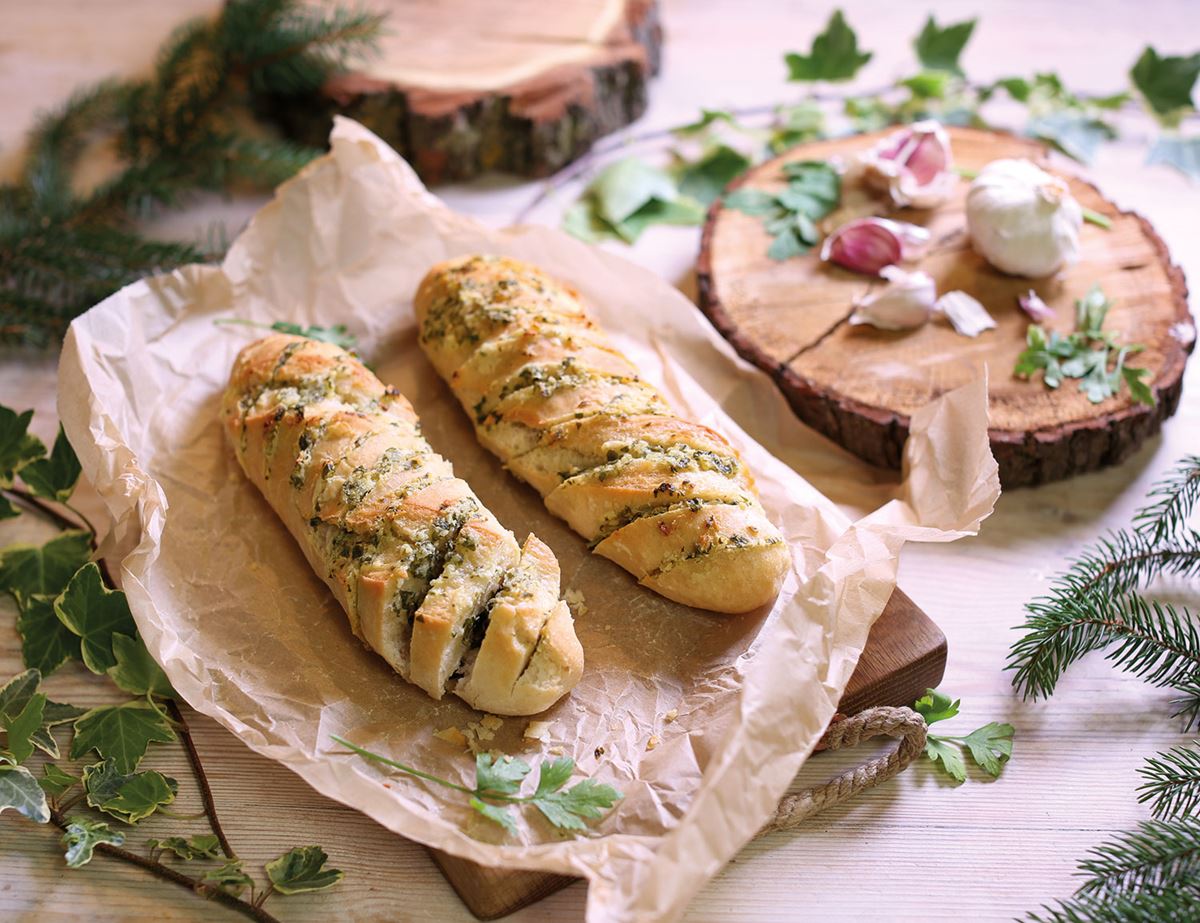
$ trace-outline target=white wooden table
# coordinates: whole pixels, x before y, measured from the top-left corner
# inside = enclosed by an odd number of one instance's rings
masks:
[[[1072,891],[1075,861],[1108,834],[1148,816],[1133,795],[1144,755],[1189,739],[1166,716],[1169,695],[1125,678],[1095,658],[1072,670],[1051,703],[1026,704],[1013,697],[1003,665],[1025,602],[1042,591],[1059,565],[1104,529],[1125,524],[1149,485],[1185,453],[1200,450],[1200,359],[1189,370],[1182,407],[1163,433],[1118,469],[1004,496],[979,538],[947,546],[909,546],[900,584],[946,630],[951,655],[943,689],[963,698],[963,729],[997,719],[1017,727],[1014,759],[997,782],[973,777],[957,789],[924,763],[849,805],[833,809],[800,830],[755,841],[695,899],[689,921],[1007,919]],[[348,877],[326,894],[273,900],[271,910],[287,920],[366,919],[464,921],[471,919],[420,847],[315,794],[286,770],[254,754],[212,721],[191,717],[228,835],[241,855],[255,865],[298,843],[320,842]],[[75,0],[0,1],[0,175],[11,174],[32,113],[61,101],[75,86],[113,72],[132,73],[146,67],[159,40],[188,14],[217,7],[216,0],[121,0],[86,5]],[[1188,0],[1131,5],[1120,0],[991,2],[939,2],[939,22],[983,14],[964,63],[976,79],[1053,69],[1080,91],[1112,91],[1146,42],[1166,53],[1192,53],[1200,35],[1200,7]],[[804,49],[829,12],[824,4],[666,0],[664,14],[668,37],[665,68],[641,127],[679,124],[703,106],[743,105],[788,99],[781,54]],[[80,872],[65,869],[55,833],[9,813],[0,818],[0,919],[210,920],[236,916],[116,862],[99,859]],[[1144,168],[1142,145],[1106,146],[1092,172],[1108,195],[1150,217],[1192,279],[1200,277],[1200,252],[1194,240],[1200,189],[1166,168]],[[910,41],[927,13],[923,5],[852,2],[843,4],[865,47],[876,52],[861,85],[874,87],[911,67]],[[54,432],[54,360],[5,356],[0,363],[0,401],[38,409],[36,430],[47,440]],[[534,194],[532,185],[493,178],[439,191],[453,207],[502,225]],[[696,231],[654,228],[628,255],[690,290]],[[209,201],[159,221],[160,230],[187,236],[219,217],[235,231],[262,201]],[[68,667],[48,683],[54,697],[88,705],[110,696],[108,681]],[[585,891],[576,885],[511,918],[521,922],[581,919]],[[200,809],[181,749],[160,746],[146,763],[181,780],[180,812]],[[0,602],[0,678],[20,670],[13,606]],[[803,473],[821,487],[823,469],[852,469],[866,487],[883,476],[831,448],[819,466]],[[0,544],[51,534],[31,517],[0,525]],[[818,781],[858,757],[839,753],[813,759],[800,781]],[[178,831],[179,821],[150,819],[131,840]]]

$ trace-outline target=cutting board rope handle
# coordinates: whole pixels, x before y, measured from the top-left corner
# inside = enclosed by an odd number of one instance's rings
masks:
[[[794,827],[828,807],[850,800],[865,791],[892,778],[905,769],[923,751],[928,729],[923,718],[907,707],[875,707],[832,722],[817,747],[832,750],[853,748],[863,740],[883,736],[899,739],[899,744],[885,754],[844,773],[823,785],[785,796],[779,803],[775,816],[760,830],[760,835]]]

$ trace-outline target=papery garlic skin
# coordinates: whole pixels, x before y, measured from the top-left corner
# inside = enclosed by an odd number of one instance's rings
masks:
[[[949,138],[941,124],[934,120],[924,120],[893,133],[871,149],[860,155],[847,171],[846,183],[857,182],[889,196],[895,205],[902,207],[933,208],[943,203],[950,195],[959,177],[953,172],[953,161]]]
[[[834,263],[853,271],[878,276],[884,268],[912,257],[927,244],[930,236],[928,230],[917,225],[874,217],[853,220],[841,226],[825,239],[820,254],[820,260]]]
[[[882,288],[856,299],[854,303],[855,310],[848,320],[851,325],[868,324],[880,329],[897,331],[913,329],[921,326],[929,320],[937,298],[936,285],[932,277],[924,272],[908,272],[895,266],[887,266],[879,274],[889,283]]]
[[[1054,310],[1047,305],[1034,289],[1030,289],[1027,293],[1018,296],[1017,300],[1020,308],[1036,323],[1041,324],[1053,319],[1056,315]]]
[[[958,334],[974,338],[984,331],[996,328],[996,323],[981,302],[963,291],[955,290],[944,294],[936,301],[934,309],[945,316]]]
[[[1006,159],[990,162],[972,182],[966,200],[967,225],[974,249],[993,266],[1005,273],[1032,278],[1046,277],[1078,259],[1082,209],[1070,193],[1064,181],[1045,172],[1028,160]]]

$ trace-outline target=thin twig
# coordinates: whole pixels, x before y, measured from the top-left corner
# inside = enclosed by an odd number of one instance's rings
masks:
[[[74,530],[87,527],[71,519],[52,506],[30,493],[18,487],[3,488],[4,494],[16,500],[25,506],[32,509],[52,521],[61,528]]]
[[[92,534],[94,541],[98,534],[97,530],[88,517],[80,510],[65,500],[61,502],[65,508],[69,510],[85,524],[87,528]]]
[[[96,852],[118,859],[141,868],[164,880],[168,881],[208,899],[214,900],[252,919],[267,923],[281,923],[278,919],[258,906],[246,902],[217,886],[186,875],[160,862],[109,844],[98,844],[95,848]],[[62,831],[67,829],[67,820],[58,810],[51,810],[51,822]]]
[[[167,699],[167,707],[172,719],[176,724],[188,755],[201,796],[208,822],[224,853],[230,859],[237,858],[222,828],[205,770],[191,734],[190,729],[177,703],[172,699]]]

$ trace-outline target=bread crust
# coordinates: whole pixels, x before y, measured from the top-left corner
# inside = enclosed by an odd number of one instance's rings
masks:
[[[583,659],[568,607],[559,600],[559,567],[550,550],[530,535],[542,580],[536,602],[524,602],[518,632],[509,617],[492,623],[491,608],[506,605],[530,571],[513,534],[503,527],[421,435],[418,418],[406,398],[386,387],[352,355],[332,344],[281,334],[250,343],[237,357],[221,405],[222,423],[244,473],[266,498],[347,613],[352,631],[403,676],[437,700],[451,690],[477,708],[505,715],[534,714],[550,706],[573,687],[582,673]],[[481,655],[484,650],[509,649],[508,671],[494,669],[496,654]]]
[[[719,612],[740,613],[768,604],[776,597],[792,561],[785,542],[760,505],[752,476],[734,448],[716,431],[677,416],[662,397],[588,317],[576,291],[531,265],[503,257],[475,255],[453,259],[432,267],[414,297],[422,347],[472,418],[481,443],[542,494],[548,508],[594,545],[595,550],[631,571],[642,584],[678,602]]]

